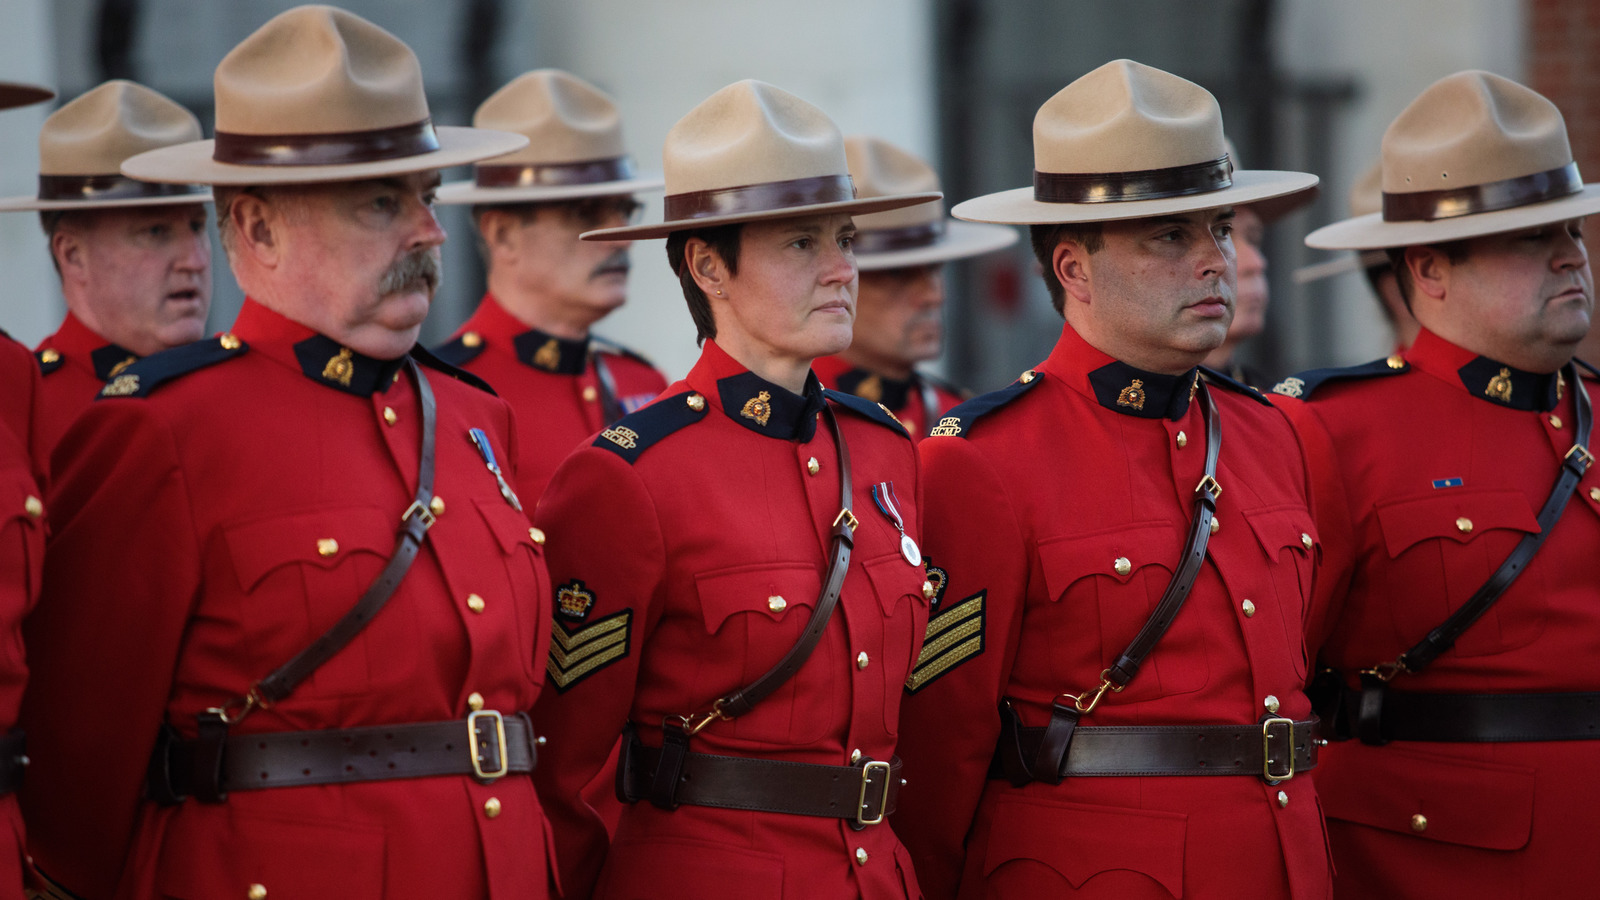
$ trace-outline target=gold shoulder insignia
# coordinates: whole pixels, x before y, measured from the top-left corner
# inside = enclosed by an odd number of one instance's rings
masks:
[[[958,436],[962,433],[961,418],[952,416],[941,418],[939,422],[930,432],[930,436]]]
[[[981,591],[930,617],[923,646],[905,683],[906,692],[913,694],[961,664],[982,653],[985,645],[986,591]]]
[[[101,396],[110,397],[129,396],[137,393],[140,388],[140,380],[138,374],[123,374],[116,377],[101,390]]]
[[[625,449],[635,449],[637,445],[638,433],[628,428],[620,426],[614,426],[603,431],[599,436]]]
[[[347,387],[351,385],[355,369],[351,349],[342,346],[338,354],[328,360],[322,372],[322,377],[326,379]]]
[[[764,427],[768,423],[772,410],[770,403],[771,396],[768,391],[762,390],[756,397],[748,399],[744,404],[740,412],[741,416],[755,420],[757,424]]]
[[[904,423],[886,406],[880,402],[876,404],[880,409],[905,430],[909,431],[910,429],[906,427]]]
[[[581,681],[628,655],[631,642],[632,609],[628,608],[607,616],[589,625],[572,627],[558,617],[555,620],[547,663],[547,672],[557,691],[563,693]]]

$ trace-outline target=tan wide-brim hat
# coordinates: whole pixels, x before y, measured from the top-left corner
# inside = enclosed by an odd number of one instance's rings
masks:
[[[47,101],[55,97],[55,92],[45,87],[30,84],[0,81],[0,110],[15,108]]]
[[[977,197],[957,205],[951,213],[958,218],[974,221],[1026,225],[1113,221],[1183,213],[1258,202],[1309,190],[1318,183],[1315,174],[1264,170],[1235,170],[1227,152],[1220,107],[1210,93],[1198,85],[1164,71],[1125,59],[1105,64],[1063,88],[1039,109],[1033,122],[1034,186]]]
[[[1342,254],[1334,258],[1300,267],[1294,271],[1293,278],[1296,284],[1307,284],[1346,273],[1363,270],[1373,266],[1388,263],[1387,253],[1381,249],[1371,249],[1356,253]],[[1359,177],[1348,196],[1348,206],[1351,217],[1360,217],[1381,211],[1382,205],[1382,192],[1381,183],[1382,169],[1381,160],[1375,162]]]
[[[665,184],[660,177],[639,177],[623,143],[620,113],[610,97],[592,85],[562,70],[542,69],[523,74],[494,93],[475,111],[473,126],[521,134],[530,139],[527,146],[513,153],[480,162],[474,168],[474,180],[444,184],[438,192],[438,204],[500,204],[556,201],[658,190]]]
[[[1320,194],[1320,186],[1314,186],[1308,189],[1248,204],[1251,209],[1262,221],[1263,225],[1269,225],[1298,210],[1314,202]],[[1225,138],[1225,144],[1230,161],[1235,166],[1242,166],[1241,157],[1231,139]]]
[[[161,184],[134,180],[120,174],[120,164],[129,157],[148,150],[195,140],[202,136],[199,121],[191,112],[158,92],[127,80],[113,80],[100,85],[57,109],[45,122],[39,136],[40,173],[38,194],[0,199],[0,211],[59,210],[190,204],[211,201],[210,190],[198,184]]]
[[[760,81],[744,80],[721,89],[681,118],[667,134],[663,150],[665,179],[664,222],[597,230],[581,235],[586,240],[622,240],[665,237],[675,231],[728,224],[832,214],[861,214],[884,211],[941,199],[942,194],[932,191],[867,198],[858,196],[850,177],[843,138],[837,126],[820,109],[792,94]]]
[[[854,250],[859,270],[865,272],[934,264],[991,253],[1014,244],[1020,236],[1014,227],[963,222],[946,217],[943,202],[932,202],[854,217],[857,229]],[[866,198],[940,191],[938,174],[921,158],[891,143],[874,137],[852,136],[844,139],[849,169],[859,197]]]
[[[505,154],[525,146],[527,137],[505,132],[431,124],[419,63],[413,51],[391,33],[352,13],[329,6],[301,6],[274,17],[227,54],[215,71],[216,139],[187,143],[139,154],[123,163],[122,173],[140,180],[235,185],[297,184],[368,179],[445,168]]]
[[[1495,234],[1583,217],[1600,211],[1600,185],[1584,185],[1571,152],[1564,120],[1556,106],[1537,92],[1504,77],[1481,71],[1465,71],[1447,77],[1431,85],[1392,122],[1383,138],[1381,156],[1382,210],[1328,225],[1306,236],[1307,246],[1326,249],[1374,249],[1427,244]]]

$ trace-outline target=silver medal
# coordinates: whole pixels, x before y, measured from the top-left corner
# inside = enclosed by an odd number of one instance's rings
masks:
[[[916,542],[908,535],[902,533],[900,539],[901,552],[908,563],[914,566],[920,566],[922,563],[922,556]]]

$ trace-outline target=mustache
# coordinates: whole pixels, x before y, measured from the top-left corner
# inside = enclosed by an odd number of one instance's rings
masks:
[[[590,277],[594,278],[617,272],[625,275],[630,271],[631,265],[627,249],[619,249],[606,257],[592,272]]]
[[[427,296],[432,297],[440,281],[441,253],[438,248],[413,251],[394,263],[382,276],[379,286],[380,297],[426,289]]]

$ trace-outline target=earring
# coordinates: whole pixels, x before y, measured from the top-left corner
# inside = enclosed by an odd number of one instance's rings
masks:
[[[716,295],[720,297],[724,296],[724,292],[720,289],[719,289],[715,291]]]

